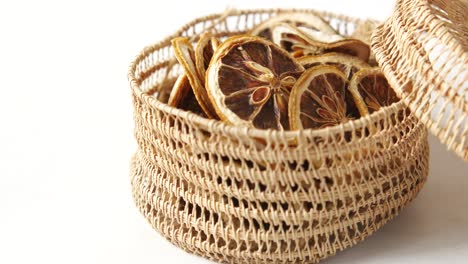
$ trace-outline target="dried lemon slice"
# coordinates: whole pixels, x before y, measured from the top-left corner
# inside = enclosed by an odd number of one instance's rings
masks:
[[[306,70],[297,81],[291,92],[289,104],[289,108],[290,126],[292,130],[312,128],[322,128],[335,125],[346,122],[350,119],[346,114],[345,93],[347,81],[345,74],[338,68],[334,66],[324,65],[319,65]]]
[[[208,93],[217,112],[221,119],[231,124],[266,129],[270,128],[282,130],[289,130],[288,105],[290,90],[297,78],[297,73],[303,71],[303,67],[285,51],[281,49],[271,42],[261,37],[243,35],[231,37],[221,44],[214,54],[206,75],[206,82]]]
[[[371,40],[371,36],[375,29],[378,25],[378,23],[374,21],[365,21],[360,23],[359,23],[354,31],[351,35],[350,37],[356,39],[358,39],[369,45],[370,45]],[[371,53],[369,59],[369,64],[373,67],[378,66],[378,62],[377,64],[375,57],[375,55],[371,50]]]
[[[340,68],[350,80],[354,73],[362,69],[367,68],[371,68],[371,66],[357,57],[351,56],[346,54],[333,52],[323,54],[319,55],[310,55],[298,58],[298,62],[302,65],[307,69],[315,66],[324,64],[328,65],[332,65]]]
[[[399,99],[389,84],[383,73],[381,72],[379,68],[365,68],[355,73],[350,81],[349,90],[353,97],[362,97],[366,107],[358,105],[357,106],[361,115],[364,115],[379,110],[381,107],[388,106],[395,102],[399,101]]]
[[[184,69],[196,99],[203,110],[207,117],[212,118],[217,118],[216,112],[212,106],[206,90],[202,82],[199,77],[196,69],[195,60],[195,56],[194,51],[192,45],[188,39],[183,37],[179,37],[172,40],[173,49],[174,49],[175,56]]]
[[[339,35],[329,35],[322,32],[302,29],[283,23],[277,25],[273,30],[272,34],[273,42],[277,44],[293,54],[295,58],[307,55],[313,55],[322,54],[328,52],[335,52],[342,53],[357,57],[364,61],[368,61],[370,53],[370,47],[362,41],[355,39],[346,39]]]
[[[167,103],[173,86],[173,83],[171,82],[164,82],[158,87],[154,87],[154,88],[147,91],[145,92],[148,94],[153,96],[161,102],[163,103]]]
[[[181,74],[177,79],[173,87],[168,100],[168,105],[174,107],[193,112],[201,116],[206,117],[206,115],[196,99],[189,81],[186,74]]]
[[[205,72],[209,65],[212,55],[219,45],[219,40],[213,36],[210,32],[206,32],[201,35],[199,40],[195,48],[195,63],[198,75],[203,84],[205,80]]]
[[[370,42],[371,36],[373,32],[378,25],[378,23],[374,21],[366,21],[368,20],[358,23],[355,29],[351,35],[352,38],[358,39],[368,44],[370,44]]]
[[[350,80],[354,74],[358,71],[362,69],[367,69],[372,67],[365,62],[356,57],[344,54],[331,52],[320,55],[311,55],[302,57],[298,59],[298,62],[303,65],[307,69],[315,66],[322,65],[332,65],[338,67],[344,73],[348,80]],[[346,111],[348,115],[354,118],[359,118],[361,115],[359,109],[360,107],[362,109],[367,107],[364,102],[362,97],[357,93],[352,96],[347,88],[345,92]]]
[[[250,34],[262,37],[272,41],[272,29],[279,23],[285,23],[296,26],[301,26],[305,28],[313,29],[329,34],[336,34],[336,31],[326,22],[320,17],[313,14],[307,13],[286,13],[271,17],[255,27],[250,33]]]

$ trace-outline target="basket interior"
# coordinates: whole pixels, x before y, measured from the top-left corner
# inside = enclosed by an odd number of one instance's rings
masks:
[[[190,121],[207,130],[222,131],[227,134],[243,134],[247,137],[264,138],[275,136],[285,144],[292,138],[302,137],[303,140],[312,141],[317,137],[327,137],[334,133],[333,138],[349,138],[344,134],[364,135],[375,126],[386,123],[381,120],[393,115],[402,116],[401,112],[406,112],[404,104],[400,101],[390,106],[384,107],[368,116],[339,125],[322,129],[307,129],[300,132],[296,131],[269,131],[252,128],[245,129],[232,126],[216,120],[210,120],[182,110],[171,107],[155,99],[167,99],[174,83],[176,78],[184,71],[175,59],[171,45],[171,39],[180,36],[188,37],[195,43],[203,32],[209,31],[221,39],[231,36],[245,33],[258,24],[272,16],[287,12],[298,12],[311,13],[319,15],[329,22],[340,34],[347,36],[351,34],[358,28],[362,26],[371,32],[377,25],[377,21],[355,19],[350,17],[309,10],[266,10],[244,11],[227,10],[224,14],[207,16],[196,20],[186,25],[172,35],[155,45],[146,48],[131,65],[129,76],[135,96],[140,97],[145,97],[148,103],[158,111],[162,111],[179,119],[190,119]]]

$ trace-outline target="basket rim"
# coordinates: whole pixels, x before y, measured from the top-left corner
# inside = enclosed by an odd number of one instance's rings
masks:
[[[200,22],[210,19],[218,19],[224,16],[236,16],[248,14],[260,13],[305,12],[317,14],[321,16],[334,18],[357,24],[366,21],[381,23],[373,19],[365,19],[357,18],[325,11],[317,11],[313,9],[291,9],[273,8],[271,9],[248,9],[238,10],[236,9],[228,10],[224,13],[215,13],[194,19],[180,28],[174,33],[159,41],[142,49],[131,63],[128,72],[128,79],[133,95],[140,99],[153,109],[187,121],[191,124],[204,128],[212,132],[223,131],[223,133],[240,136],[260,138],[282,137],[289,138],[304,137],[309,138],[318,137],[322,137],[342,132],[356,130],[356,128],[373,126],[374,124],[383,119],[388,118],[389,114],[396,113],[402,109],[408,109],[403,99],[399,101],[363,117],[333,126],[317,129],[292,130],[284,131],[269,129],[260,129],[252,127],[241,127],[225,123],[219,120],[205,118],[193,113],[170,106],[147,94],[140,89],[135,73],[139,63],[150,54],[170,43],[170,40]]]

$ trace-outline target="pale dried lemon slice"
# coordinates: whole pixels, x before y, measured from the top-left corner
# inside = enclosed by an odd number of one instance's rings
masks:
[[[362,69],[371,67],[370,65],[360,59],[356,57],[341,53],[333,52],[330,52],[319,55],[310,55],[302,57],[297,59],[300,64],[304,66],[306,69],[323,64],[336,66],[342,70],[345,75],[350,79],[354,73]]]
[[[207,117],[200,105],[196,99],[188,78],[186,74],[181,74],[177,79],[173,87],[168,100],[168,105],[174,107],[184,110],[190,111],[199,115],[203,117]]]
[[[296,80],[298,73],[303,71],[303,67],[285,51],[281,49],[273,43],[261,37],[243,35],[229,38],[217,48],[206,74],[206,82],[208,93],[217,112],[221,119],[231,124],[264,129],[270,129],[289,130],[288,105],[290,90]]]
[[[378,25],[378,23],[374,21],[367,21],[367,20],[357,24],[355,29],[351,35],[352,38],[358,39],[368,44],[370,44],[371,36],[375,29]]]
[[[317,129],[335,125],[346,122],[350,119],[346,113],[345,92],[347,81],[345,74],[338,68],[334,66],[324,65],[319,65],[306,70],[297,81],[291,92],[289,104],[289,110],[290,126],[292,130],[297,130],[302,129],[313,128]]]
[[[316,15],[308,13],[293,13],[286,13],[277,15],[270,18],[261,23],[251,30],[250,34],[262,37],[272,41],[272,29],[279,23],[285,23],[296,26],[301,26],[305,28],[308,28],[323,32],[327,34],[337,34],[335,30],[325,21],[320,17]]]
[[[351,38],[358,39],[369,45],[370,45],[371,40],[371,36],[378,24],[376,21],[364,21],[360,23],[359,23],[354,31],[350,36]],[[378,62],[377,64],[375,57],[375,55],[371,50],[371,53],[369,59],[369,64],[373,67],[378,66]]]
[[[153,88],[145,92],[148,94],[153,96],[157,99],[163,103],[167,103],[170,94],[173,86],[173,83],[171,82],[162,82],[160,86],[156,87]]]
[[[316,55],[328,52],[335,52],[342,53],[357,57],[364,61],[368,61],[370,53],[370,47],[361,40],[344,38],[339,35],[329,35],[316,31],[302,29],[283,23],[274,27],[272,32],[273,36],[273,42],[282,47],[293,54],[294,57],[299,57],[307,55]]]
[[[320,55],[311,55],[302,57],[298,59],[298,62],[303,65],[307,69],[315,66],[322,65],[330,65],[338,67],[344,73],[348,80],[350,80],[354,74],[358,71],[362,69],[367,69],[372,67],[365,62],[356,57],[344,54],[331,52]],[[354,118],[362,117],[359,110],[360,107],[362,109],[366,107],[362,97],[357,93],[352,96],[347,88],[345,92],[346,111],[348,115]]]
[[[361,116],[370,113],[372,113],[378,110],[382,107],[391,105],[391,104],[400,100],[397,96],[393,89],[392,89],[384,75],[379,68],[365,68],[355,73],[352,78],[349,85],[349,92],[355,97],[362,97],[366,107],[363,107],[357,104]]]
[[[203,84],[205,80],[205,73],[209,65],[212,55],[219,45],[219,40],[215,37],[209,32],[206,32],[201,35],[199,40],[195,48],[195,63],[198,75]]]
[[[196,69],[195,60],[195,56],[192,44],[190,42],[187,38],[180,37],[172,39],[172,43],[175,55],[175,56],[184,69],[196,99],[203,110],[207,117],[212,118],[217,118],[216,112],[211,103],[206,90],[202,82],[199,77]]]

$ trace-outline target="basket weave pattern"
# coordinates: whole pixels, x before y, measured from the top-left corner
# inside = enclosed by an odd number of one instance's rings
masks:
[[[468,21],[467,16],[468,2],[461,0],[399,0],[392,16],[387,22],[378,28],[373,37],[372,45],[377,59],[389,81],[408,106],[433,133],[452,150],[468,162]]]
[[[132,160],[131,179],[135,201],[139,209],[156,230],[173,243],[190,252],[225,263],[314,263],[358,242],[374,232],[394,216],[416,196],[426,179],[428,171],[428,145],[426,129],[401,101],[358,120],[320,130],[290,131],[286,132],[233,127],[214,120],[208,120],[187,112],[167,106],[155,99],[164,97],[182,68],[174,61],[169,39],[175,36],[188,36],[195,42],[202,31],[210,30],[220,37],[242,33],[272,15],[293,10],[256,10],[233,12],[201,18],[190,23],[172,36],[144,50],[132,65],[129,73],[134,105],[135,133],[139,148]],[[364,21],[320,12],[341,34],[348,35]],[[298,145],[290,146],[293,138]],[[300,11],[316,13],[307,9]]]

